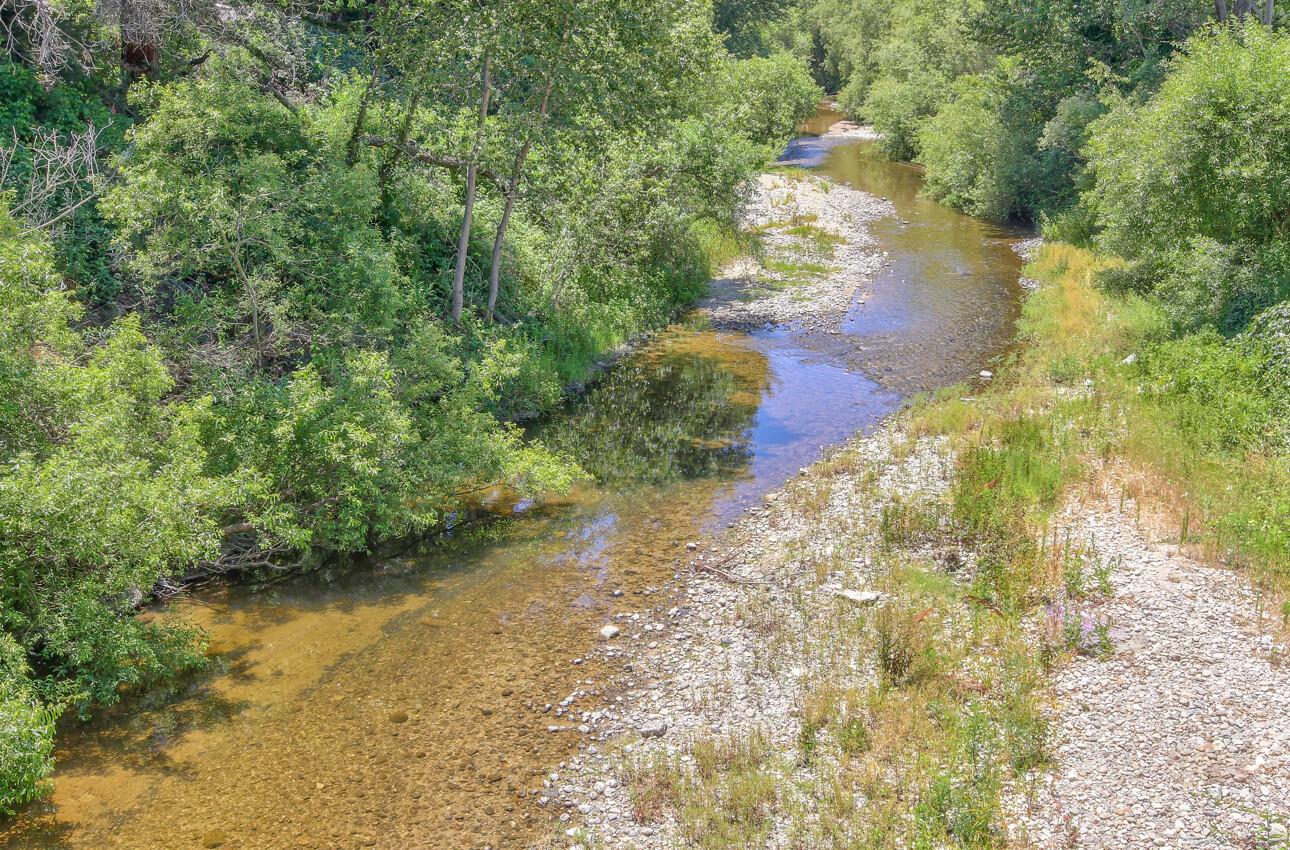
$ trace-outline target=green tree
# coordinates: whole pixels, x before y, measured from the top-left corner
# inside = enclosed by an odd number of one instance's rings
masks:
[[[1225,28],[1193,38],[1173,64],[1161,90],[1142,104],[1126,99],[1093,125],[1086,152],[1096,181],[1086,197],[1102,229],[1100,245],[1138,263],[1144,285],[1171,290],[1171,301],[1187,302],[1190,321],[1212,322],[1227,330],[1236,330],[1259,311],[1290,294],[1290,202],[1284,188],[1290,180],[1290,139],[1284,131],[1290,120],[1290,38],[1251,21],[1239,29]]]

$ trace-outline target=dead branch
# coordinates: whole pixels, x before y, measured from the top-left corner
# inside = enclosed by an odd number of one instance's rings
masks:
[[[102,186],[100,163],[102,129],[91,124],[82,131],[64,134],[49,130],[37,130],[29,143],[22,142],[13,129],[10,143],[0,145],[0,189],[7,188],[15,190],[16,197],[9,213],[27,222],[27,231],[48,230],[97,196]],[[30,156],[25,176],[17,168],[20,150],[26,150]]]

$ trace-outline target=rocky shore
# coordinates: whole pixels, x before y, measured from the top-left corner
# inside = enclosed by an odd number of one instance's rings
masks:
[[[1055,769],[1033,777],[1033,787],[1017,799],[1017,835],[1036,848],[1214,848],[1245,847],[1284,850],[1290,843],[1290,654],[1266,629],[1275,625],[1275,616],[1265,621],[1258,614],[1267,604],[1239,574],[1191,559],[1172,542],[1140,524],[1106,494],[1093,504],[1073,503],[1064,514],[1076,536],[1091,540],[1117,564],[1114,596],[1099,613],[1113,623],[1114,656],[1106,660],[1079,657],[1056,674],[1050,691]]]
[[[862,657],[838,662],[847,638],[832,626],[869,609],[884,598],[874,587],[882,567],[877,529],[882,507],[890,499],[939,492],[948,480],[950,462],[940,441],[926,440],[911,447],[897,428],[888,428],[836,450],[844,468],[825,460],[748,512],[715,543],[692,542],[678,557],[678,570],[662,601],[639,611],[622,611],[613,622],[620,631],[600,648],[607,657],[629,658],[609,708],[572,717],[587,740],[580,756],[556,767],[542,784],[544,803],[559,810],[563,828],[551,846],[660,849],[686,846],[679,825],[670,811],[651,811],[640,802],[652,768],[661,763],[686,763],[693,743],[706,738],[741,739],[763,734],[786,773],[781,777],[811,787],[812,772],[799,768],[803,700],[812,684],[825,680],[838,687],[866,682],[875,674]],[[765,846],[786,847],[797,825],[786,815],[776,823]],[[565,710],[575,707],[579,695],[571,694]]]
[[[790,324],[804,330],[823,331],[837,329],[859,292],[885,262],[867,225],[894,212],[889,201],[812,175],[765,173],[753,188],[746,213],[746,227],[759,238],[761,249],[758,255],[742,258],[710,284],[710,295],[700,304],[716,328],[743,330]]]
[[[891,663],[872,639],[884,612],[922,607],[920,583],[938,585],[942,604],[914,615],[952,642],[992,621],[966,592],[978,561],[970,547],[918,544],[893,548],[887,526],[909,505],[944,503],[957,460],[948,438],[923,436],[900,416],[878,432],[837,448],[717,535],[679,548],[673,580],[619,609],[602,628],[597,651],[616,674],[549,707],[549,733],[579,735],[579,750],[529,791],[556,822],[548,847],[649,850],[693,846],[704,831],[730,831],[731,846],[772,847],[831,846],[875,799],[840,789],[857,751],[822,717],[871,693]],[[1286,647],[1259,615],[1262,601],[1241,574],[1193,561],[1144,523],[1134,502],[1113,502],[1123,470],[1099,471],[1099,490],[1072,495],[1052,523],[1069,540],[1084,541],[1103,588],[1079,609],[1099,625],[1096,651],[1081,634],[1035,689],[1035,766],[999,791],[1006,814],[1004,845],[1026,848],[1132,848],[1285,850],[1290,847],[1290,676]],[[834,327],[883,260],[863,225],[888,213],[884,201],[813,178],[773,174],[763,177],[750,210],[750,226],[763,235],[765,254],[719,282],[706,306],[718,328],[751,328],[790,323],[815,331]],[[1009,661],[964,643],[952,687],[988,694],[992,672]],[[782,289],[766,285],[785,264],[823,254],[829,269]],[[756,832],[719,810],[739,806],[756,813]],[[912,563],[924,565],[914,583],[897,576]],[[1046,628],[1040,613],[1026,627],[1036,636]],[[896,782],[879,763],[872,782]],[[1043,641],[1009,650],[1034,656]],[[897,744],[916,752],[921,742]]]

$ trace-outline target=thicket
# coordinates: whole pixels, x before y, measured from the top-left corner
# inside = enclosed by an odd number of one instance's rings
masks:
[[[9,48],[0,63],[0,118],[14,130],[0,146],[0,436],[0,813],[39,794],[50,767],[54,719],[69,707],[82,715],[133,687],[172,678],[204,663],[201,634],[135,619],[141,600],[191,579],[237,570],[272,571],[432,528],[479,486],[500,482],[523,491],[564,488],[580,471],[564,456],[524,437],[514,421],[548,409],[599,353],[664,320],[700,291],[741,207],[745,182],[774,154],[820,96],[803,63],[785,55],[737,59],[722,45],[750,56],[772,3],[708,4],[705,0],[554,2],[137,3],[16,1],[0,9]]]
[[[987,3],[976,0],[921,0],[896,6],[871,0],[804,0],[793,17],[785,21],[783,40],[811,62],[820,83],[839,94],[839,103],[855,117],[873,124],[883,135],[882,146],[894,157],[919,161],[926,167],[930,194],[961,209],[987,218],[1056,219],[1071,209],[1087,184],[1085,143],[1090,124],[1119,100],[1141,100],[1159,88],[1171,58],[1190,37],[1213,26],[1217,6],[1207,0],[1168,0],[1158,3],[1088,2],[1084,0],[1009,0]],[[1268,6],[1233,3],[1227,27],[1240,29],[1264,16]]]

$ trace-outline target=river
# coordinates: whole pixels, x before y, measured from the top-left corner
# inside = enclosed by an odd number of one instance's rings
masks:
[[[613,700],[611,659],[588,657],[598,630],[619,605],[667,610],[665,586],[684,558],[686,542],[711,533],[847,436],[872,427],[915,392],[969,378],[1007,349],[1021,296],[1012,234],[921,199],[918,169],[881,158],[872,142],[807,136],[792,145],[785,158],[892,201],[896,214],[874,227],[888,263],[837,335],[807,334],[788,329],[741,333],[714,332],[696,312],[620,362],[536,434],[572,455],[596,479],[562,498],[520,503],[494,493],[492,519],[465,526],[396,556],[326,569],[263,588],[232,586],[192,594],[149,616],[189,619],[209,631],[215,666],[176,696],[145,696],[62,733],[52,798],[11,820],[0,836],[4,848],[186,848],[514,847],[551,831],[553,822],[526,791],[578,747],[577,733],[548,733],[549,705],[580,689],[591,700]],[[810,129],[822,133],[837,116],[824,109]]]

